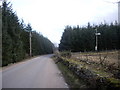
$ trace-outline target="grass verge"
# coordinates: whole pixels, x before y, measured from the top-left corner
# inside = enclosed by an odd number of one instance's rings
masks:
[[[64,65],[62,63],[58,62],[57,65],[60,70],[62,73],[65,80],[69,87],[70,88],[88,88],[88,87],[85,82],[76,75],[71,71]]]

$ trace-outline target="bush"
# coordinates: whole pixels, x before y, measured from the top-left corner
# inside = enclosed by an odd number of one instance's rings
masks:
[[[71,56],[71,52],[69,51],[65,51],[63,52],[62,52],[59,54],[63,57],[70,58]]]

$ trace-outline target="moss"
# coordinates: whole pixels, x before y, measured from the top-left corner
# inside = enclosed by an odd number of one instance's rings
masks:
[[[106,79],[109,81],[111,87],[116,87],[120,88],[120,80],[119,79],[111,78]]]
[[[99,75],[97,76],[106,77],[110,77],[109,73],[99,70],[92,70],[97,74]]]
[[[120,80],[118,79],[112,78],[107,79],[110,80],[111,83],[119,84],[120,86]]]

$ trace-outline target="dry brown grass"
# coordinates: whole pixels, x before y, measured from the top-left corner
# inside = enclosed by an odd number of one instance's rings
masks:
[[[97,52],[86,52],[80,53],[82,52],[78,53],[72,53],[72,57],[73,59],[77,59],[86,60],[98,63],[100,63],[103,59],[103,63],[108,64],[114,64],[115,67],[119,66],[118,65],[118,56],[119,54],[117,50],[115,51],[111,51]]]

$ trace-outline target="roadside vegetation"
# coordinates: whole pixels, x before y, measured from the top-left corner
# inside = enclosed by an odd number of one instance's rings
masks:
[[[29,39],[29,33],[32,32],[32,46],[31,44],[32,48],[32,56],[34,56],[44,54],[48,54],[53,53],[53,45],[51,41],[47,38],[43,36],[44,35],[38,33],[34,30],[32,28],[30,24],[28,24],[26,25],[23,20],[20,20],[17,15],[16,12],[13,11],[11,3],[8,3],[4,1],[2,5],[2,7],[0,7],[2,10],[2,66],[5,66],[9,64],[18,62],[26,58],[28,58],[30,57],[29,53],[30,51],[29,42],[30,44]]]
[[[93,54],[90,52],[85,53],[80,53],[79,56],[77,52],[77,54],[75,53],[66,52],[62,52],[58,54],[56,54],[55,59],[55,61],[60,69],[62,71],[66,81],[71,88],[94,88],[105,89],[105,90],[109,88],[120,88],[120,68],[119,68],[115,65],[114,67],[114,64],[108,63],[108,65],[107,65],[103,62],[102,64],[100,58],[98,62],[89,60],[90,59],[86,59],[88,57],[86,56],[84,56],[85,55],[89,53],[89,54]],[[80,55],[81,55],[83,54],[83,58],[84,57],[86,57],[86,58],[82,59],[81,60]],[[99,57],[99,53],[96,53],[94,52],[93,56],[94,58],[94,54],[97,54]],[[104,52],[99,52],[102,54],[104,54]],[[71,78],[73,77],[78,77],[76,78]],[[76,59],[75,56],[75,55],[77,55]],[[77,81],[77,85],[76,83],[75,81]],[[110,53],[112,52],[107,52]],[[80,82],[82,81],[83,83]],[[70,72],[72,73],[69,73]]]
[[[55,63],[56,63],[61,72],[62,73],[65,80],[68,85],[69,88],[88,88],[88,87],[85,82],[81,79],[79,78],[81,77],[79,77],[74,73],[70,70],[69,69],[69,68],[60,62],[58,62],[58,60],[56,56],[53,57]]]

